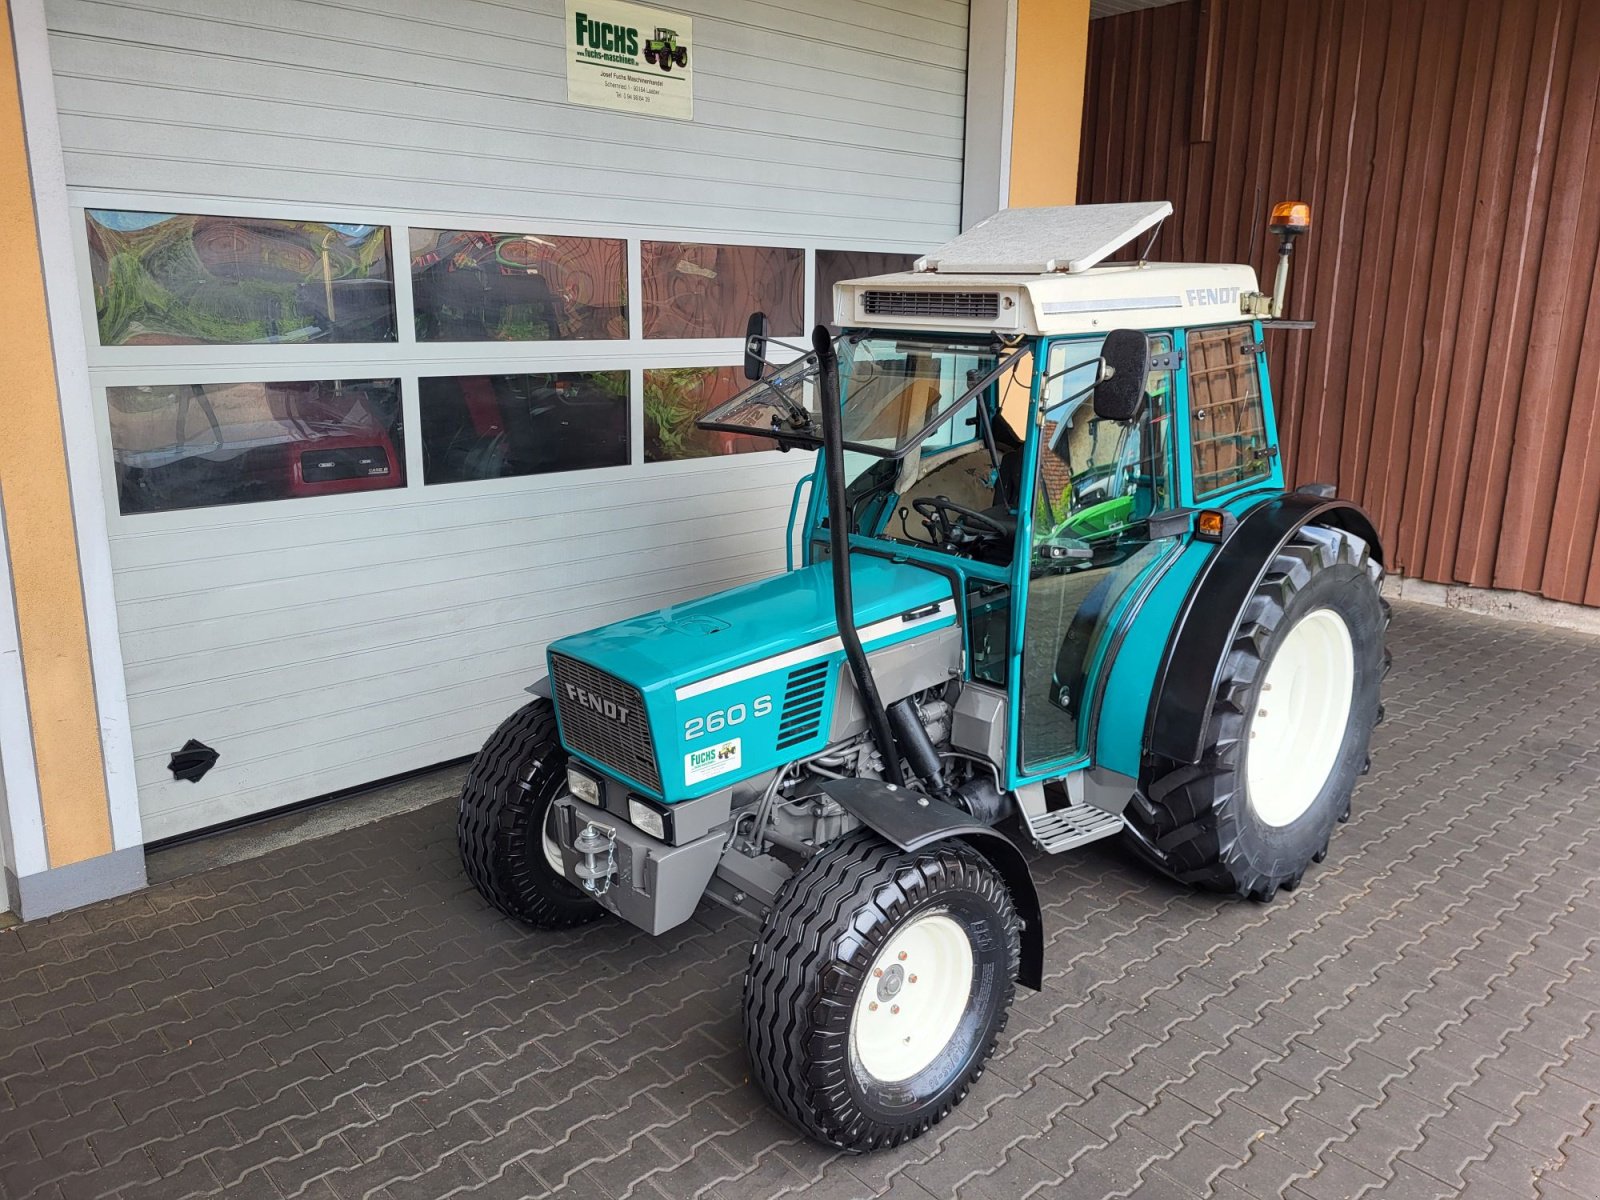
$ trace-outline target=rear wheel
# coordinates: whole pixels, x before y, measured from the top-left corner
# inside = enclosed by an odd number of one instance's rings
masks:
[[[1360,539],[1336,529],[1306,528],[1277,556],[1247,606],[1234,641],[1220,669],[1201,761],[1190,765],[1157,760],[1149,764],[1139,793],[1126,811],[1135,849],[1177,879],[1206,888],[1266,900],[1280,888],[1294,889],[1310,865],[1324,859],[1334,827],[1349,816],[1352,791],[1367,767],[1371,732],[1382,716],[1378,687],[1389,663],[1384,641],[1389,612],[1377,589],[1383,572]]]
[[[1018,962],[1020,924],[1006,886],[984,857],[965,845],[946,843],[906,853],[865,831],[857,831],[815,856],[783,885],[754,948],[745,981],[744,1023],[754,1076],[778,1110],[808,1135],[853,1153],[892,1146],[921,1134],[948,1115],[980,1076],[1009,1014]]]
[[[565,928],[593,920],[603,914],[600,906],[564,877],[562,858],[553,835],[553,800],[564,789],[568,757],[559,742],[553,705],[541,697],[524,706],[501,724],[473,761],[459,802],[457,827],[459,848],[466,873],[485,898],[505,913],[540,928]]]

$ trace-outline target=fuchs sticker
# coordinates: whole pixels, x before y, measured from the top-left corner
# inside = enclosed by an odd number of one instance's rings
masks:
[[[692,751],[685,755],[685,782],[691,785],[738,769],[741,764],[741,739],[735,738],[718,745]]]

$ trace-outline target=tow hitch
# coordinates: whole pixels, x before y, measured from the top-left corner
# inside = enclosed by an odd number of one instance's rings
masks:
[[[572,848],[583,858],[575,867],[575,872],[582,880],[584,889],[597,896],[603,895],[609,890],[616,867],[615,853],[616,841],[614,831],[588,822],[574,839]]]

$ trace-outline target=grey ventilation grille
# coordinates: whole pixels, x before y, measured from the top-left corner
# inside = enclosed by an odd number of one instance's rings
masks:
[[[792,670],[789,676],[784,699],[776,749],[782,750],[809,740],[819,732],[830,662],[826,660]]]
[[[911,290],[866,290],[863,297],[864,312],[870,316],[887,316],[987,320],[994,320],[999,316],[1000,298],[998,292]]]
[[[569,747],[653,790],[661,790],[661,780],[651,733],[639,690],[586,663],[558,654],[551,654],[553,693],[561,723],[561,731]]]

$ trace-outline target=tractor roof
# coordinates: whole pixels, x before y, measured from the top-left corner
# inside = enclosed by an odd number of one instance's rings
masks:
[[[928,331],[993,331],[1026,335],[1104,332],[1113,327],[1159,329],[1237,321],[1241,316],[1240,296],[1258,288],[1254,269],[1240,265],[1136,263],[1104,264],[1103,259],[1159,225],[1173,210],[1168,202],[1004,210],[917,261],[913,271],[841,282],[834,289],[835,322],[844,326]]]

